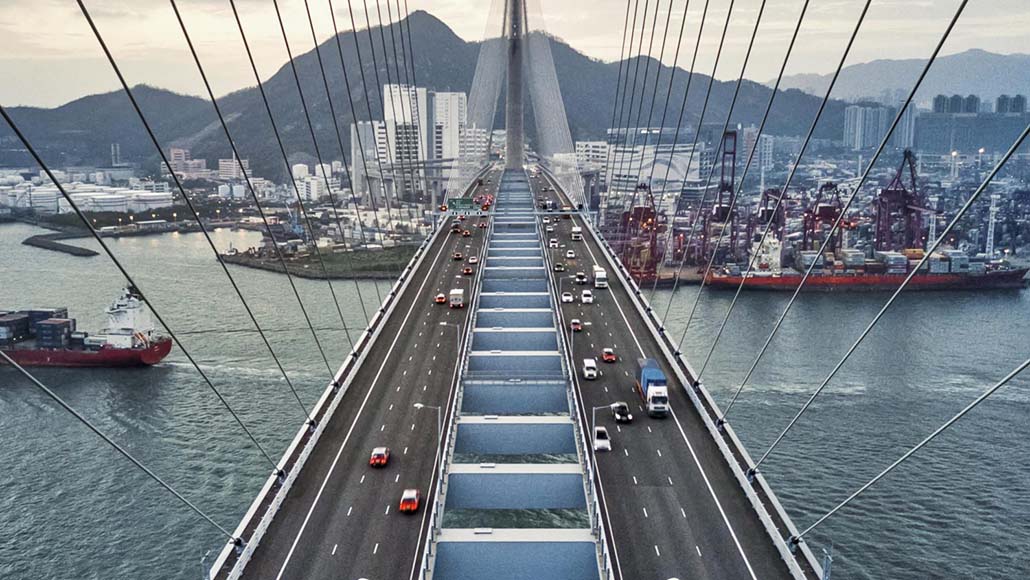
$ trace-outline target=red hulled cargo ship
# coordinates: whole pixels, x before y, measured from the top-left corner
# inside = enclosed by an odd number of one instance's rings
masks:
[[[905,288],[912,290],[967,290],[990,289],[1018,289],[1026,286],[1027,268],[1013,268],[974,273],[917,273]],[[905,279],[908,273],[848,273],[842,272],[833,274],[813,273],[805,283],[803,290],[812,291],[894,291]],[[795,291],[802,278],[801,272],[790,270],[778,273],[759,273],[749,275],[744,284],[744,290]],[[735,290],[741,283],[743,276],[721,273],[712,273],[705,282],[713,288]]]
[[[158,334],[154,328],[148,311],[138,292],[132,287],[126,289],[107,310],[108,324],[98,335],[76,330],[75,319],[67,318],[67,308],[50,308],[0,313],[0,349],[16,363],[25,366],[92,367],[124,367],[153,365],[164,359],[171,350],[172,342],[169,337]],[[7,362],[0,358],[0,364]]]

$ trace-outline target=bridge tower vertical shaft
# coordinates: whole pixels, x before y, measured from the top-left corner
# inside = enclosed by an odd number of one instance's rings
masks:
[[[508,37],[507,65],[506,114],[505,120],[506,132],[506,168],[517,169],[522,167],[522,160],[524,136],[523,91],[523,62],[525,31],[525,7],[524,0],[506,0],[506,33]]]

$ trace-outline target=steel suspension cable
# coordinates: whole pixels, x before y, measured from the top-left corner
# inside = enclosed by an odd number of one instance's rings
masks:
[[[263,456],[272,466],[274,471],[278,472],[278,466],[217,388],[183,344],[130,274],[96,230],[67,191],[9,115],[4,107],[0,104],[0,114],[31,156],[57,188],[63,197],[103,250],[131,287],[135,288],[140,298],[144,302],[190,363],[197,371],[208,387],[212,391]]]
[[[314,28],[313,21],[308,0],[304,0],[305,9],[320,71],[338,144],[341,152],[343,168],[352,191],[352,204],[355,212],[362,243],[367,245],[367,240],[365,234],[359,205],[353,195],[354,181],[343,142],[342,136],[323,61]],[[366,309],[360,286],[355,277],[354,282],[356,291],[367,323],[372,321]],[[341,231],[341,238],[343,229],[336,208],[336,203],[333,199],[333,211],[336,222]],[[353,275],[354,269],[352,256],[348,256],[349,266]],[[382,299],[378,291],[378,285],[373,283],[381,304]],[[347,95],[350,101],[350,92],[349,83],[346,83]],[[331,188],[327,184],[327,189],[330,193],[330,199],[332,200]],[[356,117],[353,113],[353,104],[351,104],[352,116],[356,122]],[[375,215],[377,224],[379,219]],[[361,150],[362,157],[365,151]],[[341,55],[341,65],[343,60]],[[352,164],[355,159],[351,159]],[[367,166],[365,170],[367,176]]]
[[[169,0],[194,61],[202,78],[206,91],[218,117],[224,134],[237,161],[242,159],[214,93],[177,5],[176,0]],[[329,362],[313,324],[280,249],[273,236],[273,246],[277,256],[300,307],[303,316],[310,330],[317,348],[330,376],[335,378]],[[259,200],[250,178],[249,174],[240,162],[238,166],[261,218],[271,237],[272,231],[263,207]],[[305,408],[305,413],[309,418],[310,423],[315,421]],[[296,392],[294,393],[299,403],[304,406]]]
[[[402,94],[405,87],[400,74],[400,67],[394,30],[394,23],[390,14],[390,7],[389,0],[385,0],[388,11],[388,19],[384,21],[381,11],[380,0],[375,0],[380,33],[383,46],[383,60],[387,75],[388,83],[393,83],[390,79],[390,69],[389,48],[386,43],[385,29],[387,21],[389,22],[391,44],[393,49],[396,85]],[[411,160],[408,156],[402,163],[407,163],[408,172],[412,181],[411,193],[414,195],[418,180]],[[410,92],[407,101],[407,111],[402,106],[401,115],[403,121],[410,115],[414,121],[414,117]],[[409,156],[411,146],[410,130],[407,141]],[[408,89],[415,92],[414,99],[417,103],[417,93],[412,86]],[[415,147],[417,152],[420,141],[417,135]],[[391,108],[396,106],[391,95]],[[409,207],[407,216],[412,219],[411,212]],[[407,190],[407,182],[404,189]],[[395,137],[395,142],[399,141]]]
[[[624,150],[628,139],[628,128],[623,127],[623,113],[626,109],[626,94],[629,84],[629,61],[633,52],[633,44],[635,36],[638,12],[639,0],[634,0],[633,15],[626,55],[626,74],[622,88],[621,101],[617,98],[619,104],[616,125],[616,131],[611,138],[617,143],[621,143]],[[618,161],[620,154],[617,146],[612,146],[611,172],[608,181],[608,199],[606,203],[610,204],[612,192],[612,185],[616,178],[615,166]],[[639,66],[639,58],[635,63],[635,70]],[[645,0],[645,14],[646,12],[646,0]]]
[[[715,76],[725,43],[726,36],[733,12],[734,0],[730,0],[716,55],[706,89],[701,112],[686,164],[686,171],[688,175],[698,145],[700,134],[707,111],[712,89],[715,83]],[[686,245],[690,244],[703,211],[704,204],[708,191],[708,184],[706,183],[699,201],[698,208],[690,227],[686,240]],[[668,315],[678,286],[681,273],[686,262],[686,250],[684,250],[684,256],[674,277],[674,285],[664,314],[661,318],[663,327]],[[719,145],[715,148],[716,157],[724,146],[724,137],[720,136]],[[674,150],[670,154],[670,163],[667,168],[665,181],[667,184],[669,171],[671,170],[671,160]],[[681,197],[686,187],[686,178],[684,178],[680,192]],[[684,93],[684,104],[685,106],[688,94]],[[664,198],[665,189],[663,185],[663,194],[660,200]],[[655,289],[657,282],[657,274],[656,272]],[[700,43],[700,33],[698,40]]]
[[[10,357],[5,351],[0,350],[0,356],[47,396],[71,414],[95,434],[103,440],[191,510],[229,539],[238,548],[242,547],[245,543],[243,539],[234,536],[225,528],[216,522],[209,516],[136,458],[104,432],[72,407],[58,395]]]
[[[603,204],[604,193],[608,193],[610,189],[610,181],[609,170],[611,167],[611,156],[613,148],[611,142],[614,137],[616,112],[619,102],[619,90],[622,83],[624,65],[626,60],[624,56],[626,49],[626,41],[629,24],[630,1],[626,0],[626,14],[624,20],[624,27],[620,52],[619,64],[617,80],[615,87],[611,119],[609,125],[609,133],[605,137],[605,142],[607,146],[604,171],[605,171],[605,190],[600,197],[598,211],[595,221],[595,225],[600,227],[601,223],[601,216],[604,211],[604,202]]]
[[[734,202],[741,193],[752,163],[755,151],[758,147],[758,142],[761,138],[774,101],[801,28],[810,0],[804,0],[800,14],[774,85],[770,99],[757,132],[756,143],[750,151],[738,186],[734,198]],[[700,383],[705,370],[725,329],[734,306],[743,288],[743,283],[738,288],[726,312],[710,348],[696,377],[696,383]],[[745,279],[755,263],[758,253],[750,258],[744,277]],[[770,228],[766,227],[758,244],[759,249],[763,246]],[[782,195],[773,210],[774,215],[779,206]],[[698,293],[703,292],[704,286],[703,281]],[[720,241],[725,232],[725,227],[720,234]],[[836,80],[835,74],[831,84],[831,89]],[[806,146],[811,133],[806,139]],[[816,117],[816,124],[820,115]],[[703,280],[707,279],[707,272]],[[815,122],[812,129],[814,132]]]
[[[386,152],[387,161],[390,167],[390,172],[393,176],[395,193],[396,194],[396,179],[397,170],[392,160],[394,156],[391,150],[391,143],[389,132],[385,126],[385,103],[383,98],[382,87],[380,83],[374,43],[368,11],[365,3],[366,31],[369,42],[372,61],[372,68],[375,75],[376,83],[375,87],[379,105],[383,117]],[[364,70],[364,63],[360,48],[360,44],[351,0],[347,0],[361,79],[362,81],[363,93],[370,116],[370,123],[372,119],[372,108]],[[386,206],[388,224],[393,225],[389,197],[389,193],[386,188],[385,181],[385,174],[381,163],[378,144],[376,148],[380,172],[380,187]],[[385,239],[385,230],[383,234]]]
[[[649,45],[641,89],[641,96],[633,122],[638,130],[637,135],[641,134],[639,125],[645,97],[647,90],[647,81],[652,58],[653,44],[656,31],[661,0],[656,0],[655,10],[649,42]],[[648,144],[650,132],[650,118],[653,111],[661,69],[661,58],[659,58],[651,100],[650,111],[647,125],[643,127],[643,142],[641,146],[640,165],[642,167]],[[632,210],[636,203],[637,192],[639,188],[640,169],[633,179],[634,186],[630,195],[630,202],[629,207],[632,216]],[[627,175],[634,175],[635,151],[626,163],[626,155],[623,156],[623,163],[620,167],[621,172],[624,168]],[[667,34],[673,2],[670,0],[665,29]],[[618,237],[622,237],[621,233],[622,229],[629,230],[629,219],[625,224],[620,224],[620,233]],[[664,36],[661,51],[664,56],[665,42]]]
[[[647,22],[649,0],[644,0],[643,12],[632,76],[632,82],[628,81],[623,90],[630,88],[629,103],[628,108],[624,108],[625,116],[625,124],[623,128],[624,143],[621,153],[616,150],[616,169],[613,169],[613,180],[615,179],[616,171],[621,172],[627,154],[632,154],[627,151],[630,146],[630,136],[632,113],[636,99],[638,74],[640,62],[643,54],[642,48]],[[622,228],[620,224],[616,231],[617,237],[621,234]],[[634,151],[636,146],[636,134],[632,139]],[[632,193],[635,193],[636,183],[631,185]],[[624,250],[624,244],[620,243],[620,255]],[[624,205],[623,201],[620,195],[620,205]],[[626,97],[624,93],[623,98],[624,106]],[[622,122],[622,116],[620,112],[620,125]],[[633,37],[631,32],[631,47]]]
[[[650,129],[659,89],[662,64],[664,57],[675,0],[670,0],[666,18],[653,90],[647,120],[645,126]],[[652,176],[660,147],[671,91],[666,96],[663,106],[662,120],[659,126],[658,137],[655,147],[655,155],[651,165]],[[685,22],[686,12],[689,7],[689,0],[687,0],[684,9],[684,17],[681,21],[680,35],[677,41],[677,49],[670,72],[670,88],[675,72],[675,68],[677,64],[680,44],[682,39],[683,29]],[[642,154],[638,168],[636,181],[640,182],[644,168],[644,158]]]
[[[973,204],[987,187],[1004,164],[1022,144],[1030,130],[1029,124],[1017,140],[977,189],[970,197],[945,229],[924,255],[917,265],[908,275],[870,322],[841,359],[813,393],[798,412],[752,469],[757,470],[758,466],[766,459],[780,442],[849,359],[892,305],[911,280],[927,261],[932,253],[936,251]]]
[[[422,194],[424,204],[426,197],[430,195],[426,161],[428,157],[428,149],[430,145],[430,135],[434,132],[434,128],[428,125],[428,112],[424,133],[417,93],[417,85],[414,80],[414,56],[409,46],[406,50],[404,21],[408,19],[401,16],[400,0],[395,0],[397,12],[397,20],[398,34],[400,38],[400,54],[404,57],[400,62],[404,63],[403,70],[404,80],[415,92],[413,111],[416,131],[420,138],[425,135],[426,141],[426,148],[421,147],[421,140],[417,141],[415,162],[416,178],[421,176],[421,180],[416,179],[415,188],[423,187]],[[388,18],[392,18],[389,1],[387,1]],[[431,212],[435,212],[436,208],[430,203],[426,203]],[[416,215],[420,223],[424,214]],[[410,41],[410,20],[408,26],[409,43]],[[428,100],[428,86],[427,89],[427,109],[429,105]],[[393,36],[393,27],[391,27],[391,39]],[[409,65],[412,71],[409,76]],[[395,61],[397,60],[395,45]],[[419,203],[416,199],[416,209]]]
[[[702,280],[687,319],[682,336],[676,348],[677,351],[681,350],[683,343],[703,293],[704,283],[713,266],[718,247],[730,223],[739,197],[739,190],[734,190],[735,183],[729,183],[731,197],[727,215],[708,261]],[[758,12],[755,23],[742,65],[740,74],[736,83],[721,134],[723,140],[722,149],[725,155],[725,136],[729,127],[733,111],[738,98],[746,70],[757,36],[766,4],[766,0],[762,0]],[[763,128],[775,99],[776,93],[774,89],[770,95],[762,120]],[[705,191],[707,191],[714,175],[716,164],[713,162],[705,183]],[[748,156],[747,165],[750,165],[756,146],[753,146]],[[746,175],[742,175],[740,183],[742,188]],[[700,373],[694,382],[700,383]]]
[[[263,329],[220,253],[203,222],[193,202],[187,194],[178,176],[172,167],[170,162],[128,83],[88,10],[80,0],[79,7],[99,44],[150,139],[170,174],[183,200],[196,220],[205,239],[242,304],[247,314],[284,379],[291,391],[296,394],[294,386]],[[277,465],[252,436],[251,438],[272,465]],[[216,390],[216,394],[227,407],[229,405]]]
[[[685,89],[679,110],[676,128],[669,154],[669,162],[666,167],[662,190],[655,207],[659,207],[663,205],[672,163],[678,144],[689,95],[689,90],[693,76],[709,6],[711,0],[705,0],[694,49],[689,68]],[[680,31],[680,41],[682,40],[683,32],[689,6],[689,0],[687,0]],[[649,302],[653,301],[658,285],[657,271],[652,287]],[[674,79],[670,77],[670,82],[667,92],[667,102],[671,97]],[[656,164],[653,164],[651,173],[648,181],[653,183]],[[678,271],[673,284],[673,294],[678,284]],[[668,308],[665,315],[661,321],[663,325],[668,313]],[[678,41],[677,48],[677,59],[680,50]],[[665,120],[663,115],[662,126],[664,126]],[[689,166],[687,170],[689,175]]]
[[[343,240],[344,230],[337,208],[337,204],[316,136],[310,114],[281,16],[277,0],[273,0],[273,4],[282,36],[305,119],[330,201],[334,218]],[[235,0],[230,0],[255,78],[280,149],[287,171],[291,173],[291,177],[298,200],[299,207],[312,234],[315,234],[314,226],[303,202],[296,179],[292,179],[292,171],[265,92],[240,20],[235,5]],[[315,249],[336,307],[350,345],[351,352],[354,352],[354,343],[351,337],[331,280],[316,240]],[[336,117],[322,63],[317,41],[312,30],[316,55],[325,85],[334,127],[340,140],[341,151],[344,167],[347,160],[343,149]],[[363,313],[368,324],[372,321],[365,308],[358,282],[354,277],[353,258],[351,253],[345,252],[346,259]],[[355,203],[355,211],[360,221],[360,214]]]
[[[411,79],[412,85],[417,86],[416,70],[413,49],[414,45],[411,33],[410,13],[407,0],[404,0],[405,14],[405,20],[407,23],[408,51],[410,58],[409,64],[411,71]],[[424,166],[428,160],[424,152],[423,156],[424,172],[423,176],[427,193],[431,188],[428,175],[428,168]],[[418,118],[419,111],[417,100],[416,103],[416,117]],[[433,228],[435,229],[437,225],[437,220],[433,218]],[[426,123],[428,126],[428,120],[429,110],[426,113]],[[437,208],[432,206],[431,211],[435,212]],[[459,140],[459,157],[461,145]],[[431,127],[426,127],[430,130],[434,129]]]
[[[800,293],[812,271],[815,261],[806,270],[794,292],[746,374],[721,419],[724,422],[730,408],[737,399],[745,384],[751,377]],[[898,114],[891,124],[876,151],[872,160],[860,179],[858,184],[843,206],[838,219],[834,224],[820,248],[819,255],[824,252],[827,244],[840,224],[875,164],[900,121],[902,115]],[[911,103],[917,91],[925,78],[968,0],[962,0],[955,14],[909,93],[900,112],[904,111]],[[871,0],[868,0],[860,16],[841,61],[843,63],[867,14]],[[793,165],[780,195],[781,200],[785,195],[787,188],[800,163],[802,151]],[[813,123],[809,137],[814,132],[816,123]],[[827,91],[824,101],[828,100],[831,91]],[[824,107],[820,107],[820,115]],[[809,141],[806,137],[806,146]]]
[[[378,69],[375,58],[375,49],[367,0],[362,0],[365,11],[365,16],[372,54],[377,89],[379,92],[380,100],[384,100],[383,106],[384,120],[385,122],[385,101]],[[384,29],[385,25],[381,15],[379,0],[375,0],[379,24],[379,32],[382,48],[382,55],[387,82],[390,87],[394,85],[390,68]],[[390,152],[395,164],[399,164],[401,169],[401,192],[407,192],[407,181],[404,176],[405,170],[413,178],[411,171],[407,167],[404,157],[395,150]],[[394,123],[397,124],[397,104],[391,93],[389,100],[391,111],[394,117]],[[395,127],[394,144],[394,149],[399,149],[399,132]],[[398,206],[402,205],[403,201],[398,194]],[[389,130],[387,129],[387,138],[389,150]],[[398,93],[402,93],[400,85],[398,82]],[[401,210],[399,206],[397,212],[399,218]],[[395,195],[397,191],[395,182]]]
[[[898,466],[909,458],[962,418],[981,403],[1007,384],[1030,365],[1030,357],[1007,375],[956,414],[873,478],[804,530],[788,540],[790,544],[797,545],[807,534],[886,476]]]

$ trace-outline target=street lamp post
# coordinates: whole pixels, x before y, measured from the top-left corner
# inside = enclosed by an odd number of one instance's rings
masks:
[[[439,322],[439,326],[452,327],[456,329],[456,354],[460,352],[461,324],[457,323]]]
[[[416,409],[421,409],[426,408],[435,409],[437,413],[438,441],[439,442],[442,438],[442,411],[441,407],[432,405],[428,405],[421,403],[416,403],[412,406]]]

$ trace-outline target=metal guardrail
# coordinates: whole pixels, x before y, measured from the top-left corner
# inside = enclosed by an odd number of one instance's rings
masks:
[[[281,506],[304,465],[324,431],[330,419],[371,350],[412,279],[412,275],[422,264],[438,237],[450,234],[442,226],[447,217],[435,220],[432,232],[422,242],[416,252],[389,291],[378,309],[312,410],[313,425],[309,423],[302,425],[277,464],[277,469],[266,480],[259,493],[234,531],[233,537],[245,539],[242,546],[229,542],[222,548],[207,574],[210,579],[236,580],[241,577],[246,566]],[[479,174],[485,174],[491,168],[487,166]]]

